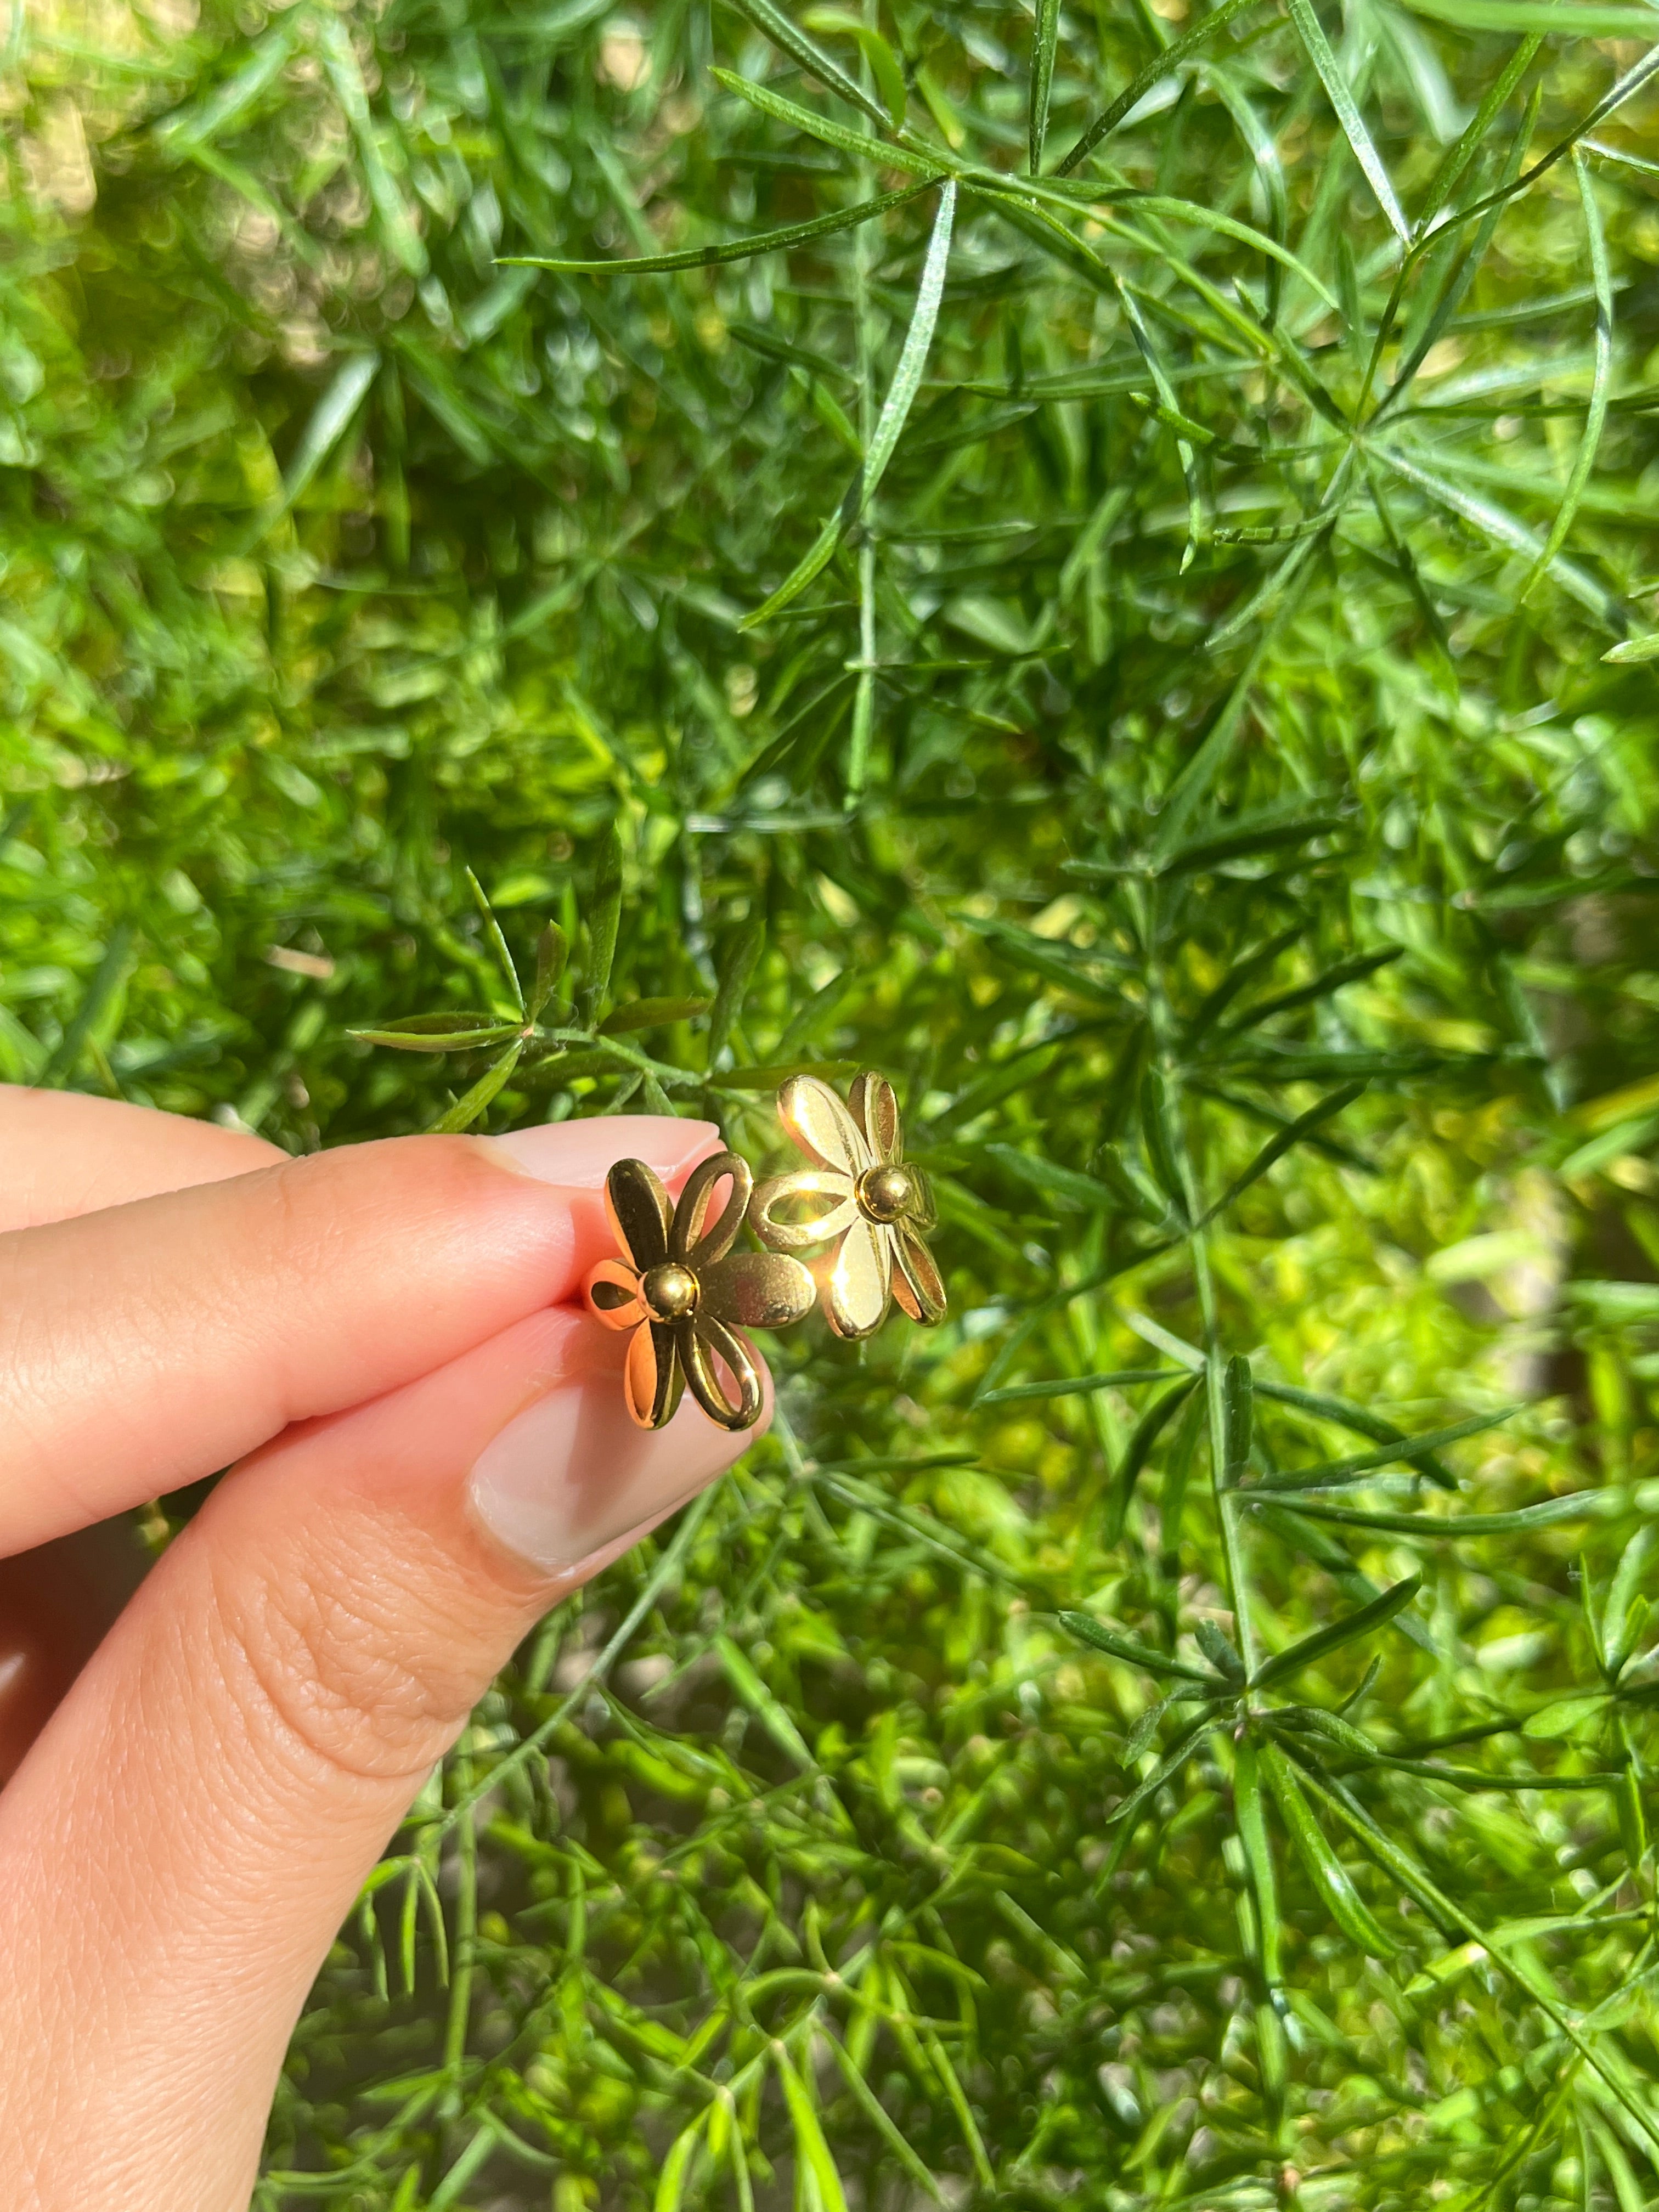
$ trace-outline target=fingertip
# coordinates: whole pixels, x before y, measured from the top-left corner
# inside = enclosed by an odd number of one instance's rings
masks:
[[[608,1367],[550,1391],[507,1423],[480,1452],[467,1482],[467,1503],[472,1518],[495,1544],[537,1576],[561,1577],[636,1530],[642,1530],[690,1499],[738,1459],[763,1429],[771,1413],[769,1387],[762,1419],[752,1429],[732,1432],[708,1419],[688,1393],[667,1425],[655,1431],[638,1427],[629,1413],[617,1373]]]
[[[702,1159],[721,1148],[720,1132],[713,1122],[668,1115],[610,1115],[538,1125],[477,1141],[520,1172],[538,1180],[572,1188],[600,1188],[611,1167],[624,1158],[641,1158],[666,1182],[677,1182]]]

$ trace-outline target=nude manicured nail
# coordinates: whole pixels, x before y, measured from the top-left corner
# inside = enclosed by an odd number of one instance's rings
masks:
[[[619,1375],[609,1372],[555,1389],[513,1419],[483,1451],[471,1473],[470,1494],[473,1511],[498,1542],[537,1567],[554,1573],[574,1566],[609,1544],[672,1510],[732,1463],[753,1439],[754,1431],[732,1434],[711,1423],[688,1397],[667,1427],[653,1432],[635,1426],[623,1404]]]
[[[702,1157],[720,1146],[720,1131],[710,1122],[659,1115],[623,1115],[595,1117],[531,1127],[486,1140],[507,1155],[515,1167],[538,1179],[570,1187],[599,1188],[613,1163],[627,1156],[644,1159],[666,1181],[684,1174]]]

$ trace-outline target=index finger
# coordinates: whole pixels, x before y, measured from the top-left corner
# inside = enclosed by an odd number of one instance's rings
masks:
[[[719,1141],[712,1124],[642,1115],[545,1125],[498,1139],[418,1136],[349,1147],[0,1238],[0,1553],[26,1549],[221,1469],[299,1420],[356,1405],[432,1371],[538,1310],[574,1297],[586,1267],[611,1246],[599,1189],[615,1159],[636,1154],[673,1183]]]
[[[119,1101],[79,1093],[0,1084],[0,1232],[51,1223],[162,1193],[240,1176],[279,1163],[286,1157],[280,1148],[250,1133]]]

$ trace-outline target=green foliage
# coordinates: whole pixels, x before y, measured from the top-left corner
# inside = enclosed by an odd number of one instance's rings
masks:
[[[852,1346],[806,1330],[779,1343],[780,1418],[741,1468],[544,1626],[416,1808],[300,2024],[260,2201],[276,2207],[869,2205],[905,2194],[1050,2204],[1638,2206],[1659,2192],[1648,1517],[1659,1502],[1659,1060],[1654,702],[1659,227],[1648,9],[1544,0],[932,9],[391,0],[380,10],[14,11],[0,287],[6,775],[0,878],[0,1073],[217,1114],[300,1148],[388,1132],[643,1108],[710,1114],[758,1164],[779,1153],[768,1094],[787,1069],[886,1067],[939,1199],[952,1320]]]

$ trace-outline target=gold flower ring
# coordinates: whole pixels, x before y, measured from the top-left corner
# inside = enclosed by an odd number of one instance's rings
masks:
[[[827,1243],[834,1248],[819,1264],[824,1312],[833,1330],[844,1338],[863,1338],[878,1328],[892,1297],[914,1321],[932,1326],[945,1315],[946,1291],[923,1235],[937,1220],[931,1190],[924,1171],[903,1159],[901,1116],[891,1084],[868,1070],[855,1078],[846,1105],[822,1079],[805,1075],[789,1079],[778,1093],[778,1112],[795,1142],[815,1165],[762,1182],[753,1194],[749,1218],[762,1242],[777,1255]]]
[[[817,1292],[811,1273],[799,1261],[772,1253],[731,1253],[750,1203],[754,1179],[745,1161],[724,1151],[695,1167],[675,1207],[653,1170],[637,1159],[619,1160],[609,1171],[605,1192],[608,1218],[624,1258],[602,1261],[591,1270],[585,1287],[589,1309],[605,1327],[635,1331],[623,1370],[625,1395],[631,1418],[644,1428],[660,1429],[672,1419],[686,1384],[708,1417],[732,1431],[751,1427],[763,1410],[762,1385],[755,1353],[740,1328],[787,1327],[811,1311]],[[725,1181],[731,1188],[711,1227],[708,1220],[715,1190]]]

